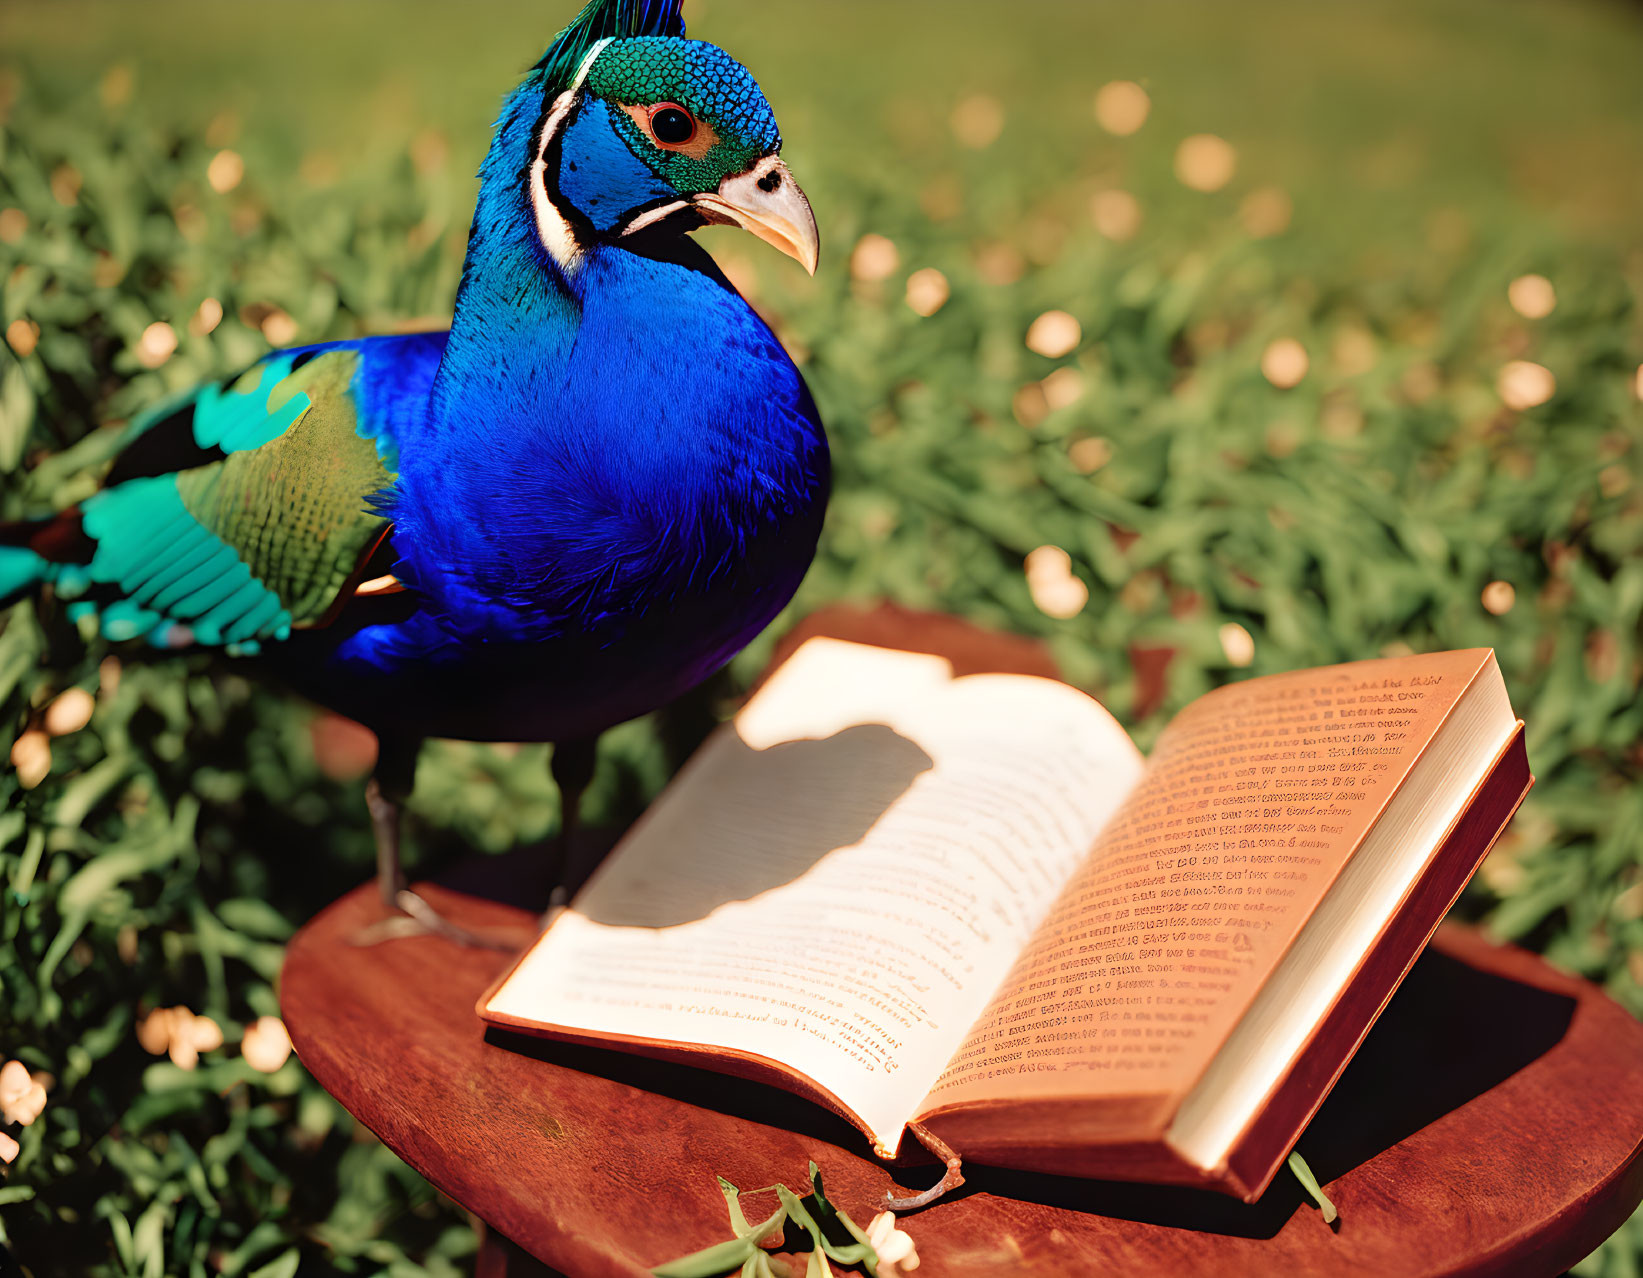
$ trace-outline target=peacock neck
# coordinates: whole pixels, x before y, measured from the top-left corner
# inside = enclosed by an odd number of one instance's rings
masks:
[[[505,103],[479,174],[480,184],[447,350],[431,401],[432,425],[467,417],[463,406],[507,378],[528,382],[557,374],[574,344],[580,304],[566,272],[545,250],[528,211],[528,172],[521,172],[520,156],[531,156],[542,113],[540,92],[528,78]],[[504,398],[515,399],[530,387],[516,385]]]
[[[827,448],[810,394],[780,344],[699,247],[685,237],[653,242],[640,251],[607,243],[588,245],[568,270],[553,260],[522,204],[517,168],[514,181],[485,181],[449,342],[430,402],[422,447],[405,450],[398,485],[396,539],[410,580],[477,629],[518,634],[525,619],[620,614],[659,589],[681,597],[739,579],[781,547],[813,546],[828,483]]]

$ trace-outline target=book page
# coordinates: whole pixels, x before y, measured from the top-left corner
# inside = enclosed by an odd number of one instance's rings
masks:
[[[739,714],[704,746],[490,1000],[485,1013],[615,1039],[705,1046],[782,1063],[829,1092],[887,1151],[1096,837],[1142,772],[1142,757],[1117,724],[1093,699],[1053,680],[990,674],[954,680],[944,659],[815,638],[801,647]]]
[[[1067,1096],[1184,1094],[1239,1019],[1463,691],[1491,657],[1486,649],[1345,665],[1259,679],[1217,690],[1193,703],[1165,729],[1142,782],[1106,830],[937,1084],[922,1112],[974,1102]]]

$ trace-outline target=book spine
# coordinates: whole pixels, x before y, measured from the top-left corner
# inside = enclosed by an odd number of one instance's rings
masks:
[[[1365,1037],[1485,857],[1503,833],[1533,784],[1525,749],[1523,724],[1519,722],[1516,732],[1373,948],[1367,953],[1317,1029],[1229,1153],[1225,1166],[1213,1172],[1222,1187],[1251,1202],[1263,1193]]]

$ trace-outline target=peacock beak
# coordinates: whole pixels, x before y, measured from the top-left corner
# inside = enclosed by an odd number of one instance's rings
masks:
[[[811,205],[785,165],[777,156],[766,156],[749,171],[724,179],[716,191],[697,195],[692,202],[703,218],[711,223],[738,225],[798,261],[813,276],[819,261],[819,235]]]

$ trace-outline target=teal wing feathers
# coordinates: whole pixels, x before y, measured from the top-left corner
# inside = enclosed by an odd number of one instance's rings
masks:
[[[343,599],[390,524],[377,507],[394,478],[386,445],[363,430],[352,386],[360,355],[350,348],[276,353],[231,384],[207,386],[162,406],[134,425],[130,447],[111,473],[112,484],[79,507],[84,563],[56,565],[57,593],[72,598],[71,615],[95,615],[105,637],[118,640],[145,635],[158,645],[206,644],[246,649],[326,620]],[[178,447],[196,465],[142,474],[159,455],[179,456]],[[189,439],[160,438],[186,427]]]

